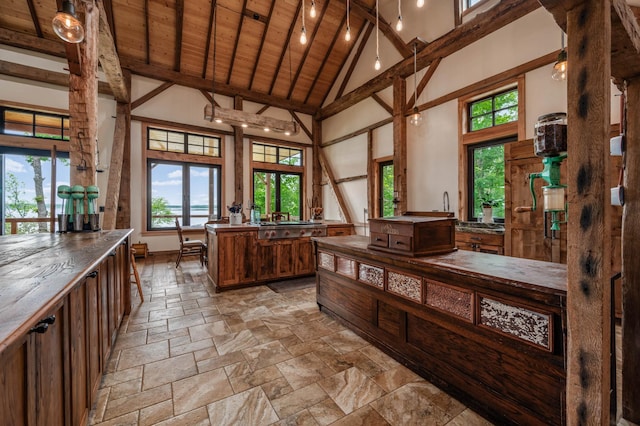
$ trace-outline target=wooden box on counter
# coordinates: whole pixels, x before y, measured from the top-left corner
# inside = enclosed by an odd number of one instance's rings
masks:
[[[416,215],[406,215],[390,217],[370,219],[370,243],[367,247],[370,249],[411,256],[419,256],[446,253],[456,250],[455,243],[455,227],[456,219],[452,217],[436,217]]]

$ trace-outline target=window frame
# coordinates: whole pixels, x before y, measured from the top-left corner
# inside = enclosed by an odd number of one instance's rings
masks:
[[[490,95],[473,100],[467,103],[467,132],[476,132],[518,121],[518,118],[515,120],[500,124],[496,124],[496,115],[498,112],[513,108],[519,109],[518,108],[520,101],[514,106],[513,105],[506,108],[496,109],[496,98],[502,95],[513,92],[518,92],[518,87],[513,87],[499,92],[490,94]],[[472,119],[482,116],[487,116],[491,115],[491,126],[476,130],[471,129]],[[472,116],[472,107],[476,104],[487,100],[491,100],[491,111],[488,113]]]
[[[161,162],[168,162],[192,164],[196,166],[214,166],[219,167],[220,179],[220,188],[216,188],[220,200],[221,210],[224,203],[225,175],[225,134],[211,129],[197,126],[153,120],[142,122],[141,146],[142,150],[141,161],[142,175],[140,181],[140,192],[143,198],[141,208],[141,222],[144,229],[140,235],[158,235],[175,233],[175,226],[162,228],[150,228],[150,186],[148,182],[149,177],[148,168],[149,160]],[[148,137],[150,128],[203,136],[219,138],[220,144],[219,157],[201,155],[148,149],[149,144]],[[222,209],[218,214],[220,218],[223,213]]]
[[[70,142],[70,117],[68,113],[64,114],[57,112],[50,112],[34,109],[22,107],[17,107],[0,104],[0,134],[8,136],[11,136],[23,138],[30,138],[38,140],[46,140],[60,142]],[[31,135],[25,135],[14,133],[5,133],[6,125],[5,112],[12,112],[31,115]],[[58,129],[60,133],[60,138],[38,136],[36,129],[38,128],[37,119],[39,117],[43,117],[56,119],[60,119],[60,126]],[[65,121],[69,125],[65,128]],[[47,126],[53,130],[54,127]]]

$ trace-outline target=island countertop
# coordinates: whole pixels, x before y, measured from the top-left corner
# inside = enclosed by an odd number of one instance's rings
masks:
[[[98,266],[100,262],[128,238],[133,229],[61,234],[40,234],[0,236],[0,353],[15,337],[23,334],[53,306],[75,285]]]

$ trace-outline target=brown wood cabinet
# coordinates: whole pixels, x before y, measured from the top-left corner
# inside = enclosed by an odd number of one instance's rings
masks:
[[[327,226],[327,236],[331,237],[332,236],[342,236],[355,235],[354,225],[350,223],[328,223]]]
[[[0,425],[86,425],[109,353],[122,318],[129,309],[128,255],[128,238],[130,229],[100,233],[41,236],[20,236],[0,237],[0,290],[5,297],[0,302],[0,393]],[[16,248],[27,257],[16,256],[6,252],[8,247]],[[37,276],[38,280],[25,278],[24,270],[30,270],[29,276]],[[68,259],[75,259],[71,268]]]
[[[456,245],[458,249],[474,251],[495,254],[504,254],[504,235],[498,234],[491,234],[475,232],[466,232],[456,231]]]
[[[455,250],[455,219],[446,217],[430,217],[429,216],[400,216],[370,219],[370,241],[369,248],[390,253],[399,253],[414,256],[449,252]]]

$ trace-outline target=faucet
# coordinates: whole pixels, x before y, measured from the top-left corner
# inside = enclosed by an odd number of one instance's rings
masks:
[[[443,211],[448,212],[450,207],[449,202],[449,196],[447,191],[444,191],[443,196]]]

